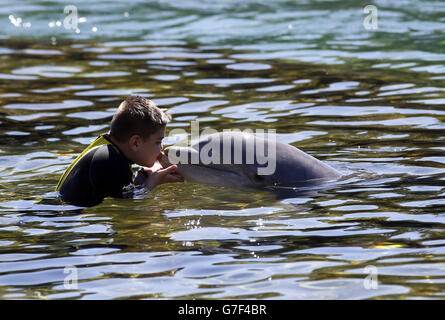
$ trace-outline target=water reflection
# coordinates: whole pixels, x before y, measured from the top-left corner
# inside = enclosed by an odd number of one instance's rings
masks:
[[[15,41],[2,43],[6,64],[2,65],[0,73],[5,81],[0,90],[0,129],[3,139],[0,146],[0,297],[5,298],[277,298],[281,299],[326,298],[410,298],[442,296],[444,274],[443,207],[445,200],[443,189],[445,156],[441,146],[444,116],[442,105],[444,94],[440,80],[431,80],[428,70],[412,70],[413,65],[398,65],[373,62],[368,65],[322,65],[276,59],[291,54],[324,57],[303,46],[287,51],[253,52],[249,45],[232,48],[203,48],[178,42],[116,41],[97,44],[86,42],[78,46],[60,44],[55,48],[33,43],[23,43],[21,50]],[[188,183],[161,186],[151,194],[134,199],[108,199],[98,206],[86,209],[59,204],[53,191],[60,174],[89,141],[106,130],[116,107],[124,97],[133,94],[144,95],[172,111],[174,117],[168,129],[189,128],[191,120],[199,120],[201,128],[276,129],[279,140],[293,145],[325,161],[346,174],[342,180],[322,187],[285,190],[286,196],[277,196],[277,191],[232,189]],[[63,284],[65,266],[76,266],[79,276],[78,289],[67,289]],[[376,266],[379,274],[379,288],[373,291],[363,286],[368,265]],[[181,136],[166,138],[166,145],[173,143]]]

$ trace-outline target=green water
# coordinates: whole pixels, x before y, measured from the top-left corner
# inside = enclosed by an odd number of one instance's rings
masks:
[[[445,273],[444,167],[445,71],[443,2],[406,2],[390,5],[383,1],[375,3],[379,11],[379,28],[373,31],[363,29],[363,4],[359,1],[195,2],[130,2],[126,4],[76,1],[80,16],[88,19],[79,26],[80,34],[47,23],[63,20],[63,2],[35,2],[2,5],[0,44],[0,295],[1,299],[95,299],[190,298],[207,299],[234,298],[276,299],[392,299],[443,298]],[[341,180],[316,189],[290,190],[284,199],[267,190],[244,190],[188,183],[161,185],[152,193],[131,199],[106,199],[101,205],[85,209],[60,204],[53,189],[64,169],[95,136],[107,131],[111,117],[122,99],[131,94],[142,95],[171,110],[174,118],[167,128],[166,146],[181,138],[168,135],[175,128],[189,129],[191,120],[199,120],[200,128],[276,129],[279,140],[294,145],[346,174]],[[31,27],[15,27],[7,17],[11,14],[31,23]],[[78,274],[75,288],[65,282],[73,266]],[[376,270],[374,286],[370,285],[370,270]]]

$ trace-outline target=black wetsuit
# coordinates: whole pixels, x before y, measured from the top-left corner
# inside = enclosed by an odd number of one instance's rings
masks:
[[[125,157],[116,145],[112,143],[108,135],[102,136],[107,140],[108,144],[104,144],[89,151],[80,158],[62,182],[59,192],[62,200],[73,205],[84,206],[93,206],[99,204],[107,196],[123,198],[123,188],[132,182],[133,173],[130,167],[132,163]]]

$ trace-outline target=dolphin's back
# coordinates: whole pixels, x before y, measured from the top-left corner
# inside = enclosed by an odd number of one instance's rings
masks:
[[[276,167],[275,178],[277,183],[289,184],[296,182],[317,179],[337,178],[342,174],[335,169],[312,156],[291,145],[278,142],[276,144]]]

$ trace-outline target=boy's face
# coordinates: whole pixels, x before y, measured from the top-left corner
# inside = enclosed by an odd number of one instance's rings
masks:
[[[165,135],[165,126],[156,132],[145,139],[140,138],[136,151],[134,155],[134,161],[137,165],[148,167],[152,167],[156,161],[162,149],[162,141]]]

